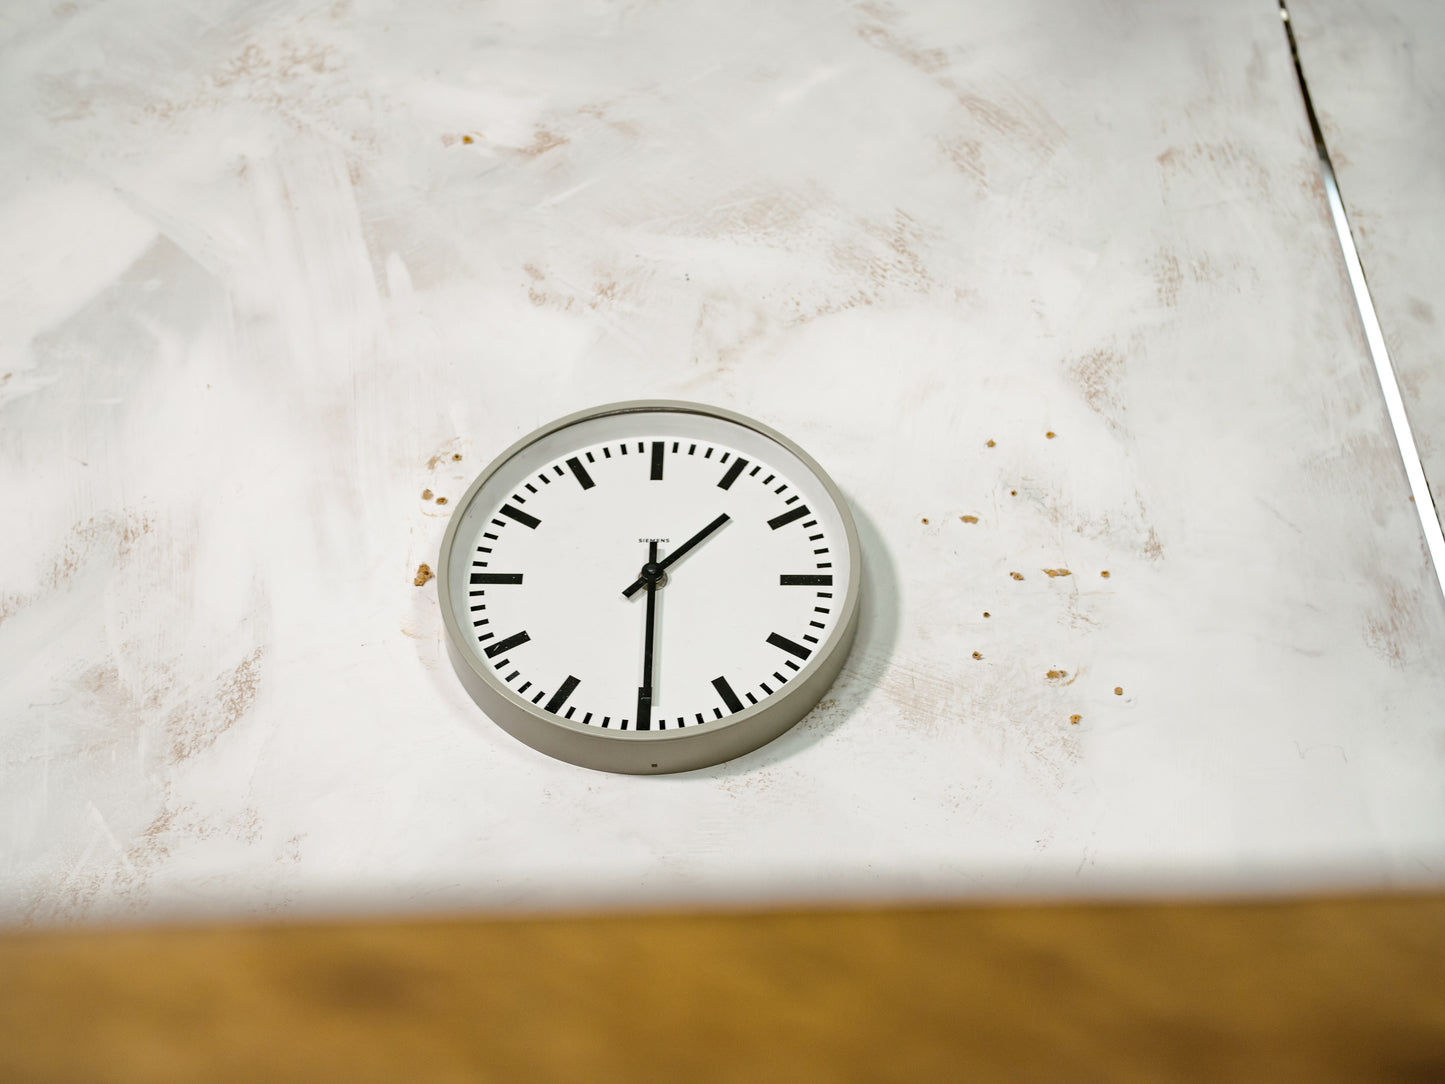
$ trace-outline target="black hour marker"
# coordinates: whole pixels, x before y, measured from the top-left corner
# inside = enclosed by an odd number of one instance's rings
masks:
[[[832,574],[781,574],[780,579],[780,585],[832,586],[833,582]]]
[[[517,573],[481,573],[473,572],[470,577],[470,583],[475,584],[504,584],[519,585],[523,583],[523,574]]]
[[[530,637],[526,631],[522,631],[483,648],[488,658],[493,658],[513,648],[529,641]]]
[[[650,480],[663,480],[663,471],[665,448],[664,442],[659,441],[652,442]]]
[[[725,678],[721,676],[712,680],[712,684],[730,711],[735,713],[743,710],[743,705]],[[722,717],[719,711],[718,718]]]
[[[772,529],[776,530],[809,514],[809,510],[806,505],[800,505],[769,520],[768,524]],[[506,512],[505,505],[502,512]]]
[[[541,524],[539,519],[506,503],[501,508],[498,513],[514,520],[532,529],[536,528]]]
[[[776,633],[771,633],[767,638],[768,643],[783,650],[801,659],[807,659],[811,653],[810,649],[803,646]]]
[[[560,687],[546,703],[544,710],[554,714],[559,710],[580,682],[577,677],[569,675]],[[571,713],[569,709],[569,718]]]
[[[736,480],[748,464],[748,460],[741,458],[737,458],[719,482],[718,487],[727,491]]]
[[[584,490],[592,488],[595,483],[581,462],[579,458],[574,456],[566,461],[567,466],[572,472],[576,479]]]

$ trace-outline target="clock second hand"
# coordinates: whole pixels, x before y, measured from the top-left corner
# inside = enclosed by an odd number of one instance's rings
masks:
[[[652,702],[652,682],[657,580],[661,574],[661,569],[657,562],[657,544],[656,540],[649,542],[649,553],[647,571],[655,573],[644,578],[647,593],[645,622],[642,685],[638,691],[636,730],[650,730],[650,722]]]
[[[664,559],[658,566],[660,571],[664,571],[671,565],[730,519],[729,514],[723,513],[689,539]],[[628,599],[649,583],[645,576],[641,576],[622,592]],[[653,546],[649,564],[656,564],[655,546]]]

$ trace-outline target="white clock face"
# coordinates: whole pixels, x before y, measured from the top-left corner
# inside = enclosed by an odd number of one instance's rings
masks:
[[[635,410],[584,417],[523,445],[482,477],[456,513],[442,569],[454,651],[503,700],[564,727],[633,739],[714,729],[788,691],[838,636],[855,559],[851,523],[817,470],[765,433],[717,414],[664,410]]]

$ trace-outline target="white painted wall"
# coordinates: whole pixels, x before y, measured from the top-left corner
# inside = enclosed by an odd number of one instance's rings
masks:
[[[0,522],[0,916],[27,922],[232,914],[1207,891],[1440,883],[1445,853],[1445,619],[1349,296],[1280,25],[1271,5],[953,4],[453,5],[418,15],[395,5],[114,1],[0,15]],[[793,733],[742,761],[679,777],[616,778],[548,761],[480,716],[445,663],[434,586],[412,586],[418,563],[434,561],[447,512],[420,492],[455,498],[488,458],[543,421],[590,404],[639,397],[690,398],[741,410],[785,431],[821,461],[854,502],[870,576],[858,646],[836,690]]]

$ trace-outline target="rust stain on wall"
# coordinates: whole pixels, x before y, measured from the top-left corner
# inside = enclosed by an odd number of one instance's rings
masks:
[[[1088,406],[1116,431],[1123,431],[1123,415],[1125,410],[1121,394],[1124,360],[1120,354],[1110,348],[1099,348],[1066,363],[1066,369],[1071,380]]]
[[[254,702],[259,690],[260,664],[265,652],[264,647],[257,647],[230,671],[221,677],[209,695],[172,713],[166,721],[165,728],[170,740],[170,763],[179,763],[209,748],[228,730],[243,718]]]
[[[1183,280],[1183,275],[1177,258],[1172,252],[1162,251],[1153,260],[1153,268],[1156,287],[1156,296],[1162,306],[1171,308],[1177,305]]]
[[[142,539],[154,530],[154,520],[149,515],[136,512],[123,511],[92,516],[74,525],[54,556],[49,567],[39,575],[40,589],[26,594],[14,593],[0,595],[0,623],[48,595],[64,589],[82,568],[91,561],[110,557],[120,565],[126,562]]]
[[[517,153],[527,158],[536,158],[548,152],[569,142],[565,136],[561,136],[545,128],[539,127],[535,130],[531,143],[524,147],[518,148]]]
[[[1373,651],[1392,666],[1401,668],[1405,665],[1414,645],[1422,643],[1423,635],[1419,619],[1419,592],[1391,582],[1383,590],[1383,607],[1377,609],[1365,622],[1364,639]]]

